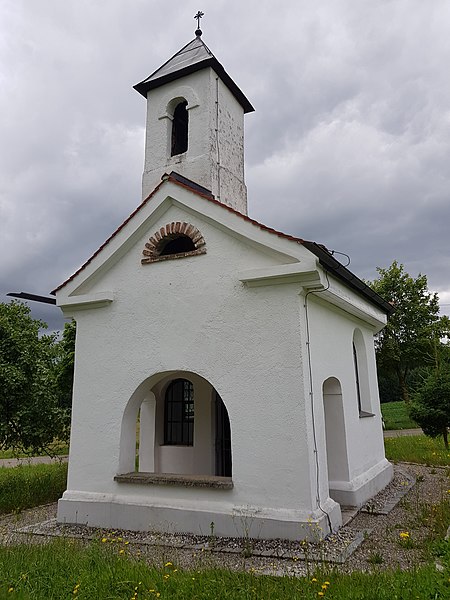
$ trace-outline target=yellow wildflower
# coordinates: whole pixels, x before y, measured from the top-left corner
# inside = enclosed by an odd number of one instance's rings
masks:
[[[105,537],[103,537],[101,541],[103,543],[107,542],[109,540]]]
[[[409,532],[400,532],[399,537],[400,535],[400,538],[404,539],[408,539],[410,536]]]

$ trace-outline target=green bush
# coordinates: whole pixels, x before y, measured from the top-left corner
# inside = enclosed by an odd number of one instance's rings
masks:
[[[22,465],[11,468],[0,468],[0,513],[6,513],[18,511],[58,500],[66,488],[67,472],[67,463],[54,463],[52,464]]]
[[[450,427],[450,370],[447,368],[444,370],[433,372],[423,383],[414,396],[413,401],[410,407],[410,414],[413,419],[419,423],[425,434],[433,438],[442,436],[446,449],[449,450],[448,435],[448,431]]]

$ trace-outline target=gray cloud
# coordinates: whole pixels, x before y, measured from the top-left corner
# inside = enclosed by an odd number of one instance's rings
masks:
[[[251,215],[269,225],[348,253],[352,259],[351,268],[361,277],[374,278],[376,265],[387,266],[396,258],[413,274],[427,273],[431,287],[450,304],[449,218],[450,86],[446,68],[450,61],[450,5],[444,0],[425,3],[420,0],[285,2],[275,10],[272,2],[249,0],[245,3],[204,0],[204,40],[252,102],[257,112],[246,117],[246,170]],[[2,115],[0,135],[0,294],[21,289],[45,295],[74,271],[139,203],[143,160],[145,101],[131,88],[194,37],[196,5],[189,3],[170,8],[161,0],[107,1],[43,0],[36,2],[5,0],[1,7],[0,110]],[[53,329],[62,325],[57,309],[34,305],[34,314],[45,317]]]

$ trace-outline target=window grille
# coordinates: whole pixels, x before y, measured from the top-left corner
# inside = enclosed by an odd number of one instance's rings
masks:
[[[167,389],[165,397],[164,432],[164,443],[168,445],[178,445],[193,446],[194,418],[194,404],[193,385],[190,381],[182,379],[177,379],[172,382]]]

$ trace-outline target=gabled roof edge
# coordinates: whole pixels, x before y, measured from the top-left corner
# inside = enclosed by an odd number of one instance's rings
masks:
[[[86,268],[103,249],[152,198],[167,180],[225,209],[262,230],[302,245],[317,257],[322,267],[382,309],[388,315],[394,311],[393,307],[366,284],[334,258],[324,245],[302,239],[279,231],[269,227],[253,219],[216,199],[210,190],[173,171],[169,174],[164,174],[160,183],[107,239],[87,261],[77,269],[74,274],[56,288],[50,293],[54,295]]]
[[[324,268],[353,289],[363,295],[389,315],[394,312],[394,307],[377,293],[332,256],[332,254],[322,245],[315,242],[304,241],[303,245],[314,254],[316,255],[320,263]]]
[[[146,98],[149,90],[154,89],[163,85],[209,66],[216,72],[244,109],[244,113],[253,112],[255,109],[242,91],[230,76],[208,47],[202,42],[210,56],[207,58],[152,80],[147,80],[152,77],[168,63],[178,54],[184,50],[191,42],[190,42],[179,51],[154,72],[145,79],[132,87]]]

